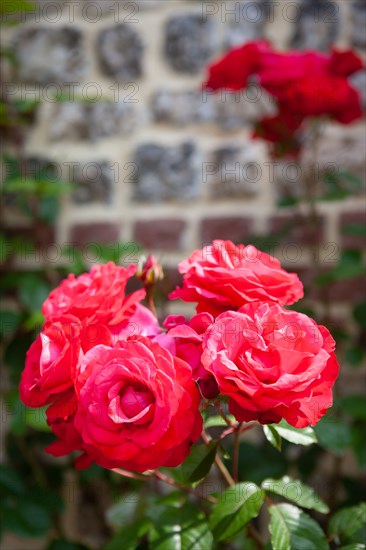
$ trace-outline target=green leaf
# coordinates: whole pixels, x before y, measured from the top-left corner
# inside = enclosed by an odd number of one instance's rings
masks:
[[[360,327],[366,329],[366,302],[363,302],[359,304],[353,309],[353,317]]]
[[[317,495],[313,489],[307,486],[300,481],[292,479],[288,476],[285,476],[278,480],[272,479],[263,480],[262,487],[263,489],[281,496],[286,499],[296,503],[299,506],[306,508],[315,510],[322,513],[328,513],[329,509],[325,502],[322,501]]]
[[[366,236],[366,224],[358,224],[354,223],[356,224],[349,224],[343,227],[342,229],[342,233],[347,235],[362,236],[362,237]]]
[[[355,506],[344,508],[335,513],[329,522],[328,531],[329,535],[330,535],[338,540],[346,541],[355,533],[364,526],[366,519],[366,503],[361,503]]]
[[[280,504],[269,508],[271,518],[269,528],[273,550],[328,550],[329,548],[325,535],[319,525],[307,514],[295,506],[288,504]]]
[[[340,399],[338,403],[341,409],[356,419],[365,420],[366,418],[366,397],[362,394],[352,394],[354,395],[349,395]]]
[[[53,541],[52,541],[48,547],[47,545],[47,550],[88,550],[88,547],[80,543],[76,542],[67,541],[67,540],[58,539]]]
[[[351,427],[352,443],[352,449],[354,453],[361,468],[366,467],[366,458],[365,435],[365,426],[364,422],[357,422]]]
[[[3,519],[4,529],[15,533],[21,536],[31,536],[37,537],[42,535],[50,529],[52,523],[49,511],[38,504],[28,501],[26,499],[17,501],[16,507],[3,509]]]
[[[151,521],[147,518],[142,518],[135,521],[130,525],[119,531],[117,535],[112,538],[105,547],[104,550],[121,550],[123,547],[123,550],[136,550],[140,539],[151,529],[152,525]]]
[[[356,367],[362,364],[364,358],[365,352],[363,348],[359,345],[354,345],[347,348],[344,353],[345,359],[350,365],[352,367]]]
[[[190,454],[181,466],[182,478],[182,482],[193,483],[200,481],[208,474],[215,459],[217,448],[217,442],[213,440],[210,443],[206,444],[192,446]]]
[[[262,505],[265,494],[263,490],[253,483],[244,482],[228,488],[220,497],[218,502],[214,507],[210,519],[210,527],[214,535],[215,540],[224,540],[230,538],[243,528],[249,521],[257,516]]]
[[[208,417],[204,424],[205,429],[211,428],[214,427],[225,427],[227,426],[227,422],[219,415],[215,415]],[[230,422],[235,423],[235,417],[232,415],[228,414],[227,417]]]
[[[315,432],[317,436],[319,444],[326,449],[331,451],[338,455],[342,455],[345,449],[351,445],[351,431],[349,426],[345,423],[335,418],[333,415],[330,419],[328,415],[321,419],[319,423],[315,427]]]
[[[340,547],[339,550],[366,550],[366,545],[362,543],[353,543],[348,545]]]
[[[270,425],[273,430],[281,437],[286,440],[292,443],[307,446],[317,442],[317,439],[313,429],[309,427],[300,429],[295,428],[290,425],[284,420],[279,423]]]
[[[116,530],[117,530],[130,523],[135,513],[136,507],[139,500],[139,494],[135,492],[131,492],[124,494],[122,498],[107,510],[106,517],[108,524]]]
[[[19,325],[20,320],[20,316],[19,312],[10,310],[4,310],[0,312],[0,333],[2,337],[6,337],[15,333]]]
[[[5,491],[13,494],[20,495],[24,493],[25,487],[23,481],[17,472],[13,469],[6,465],[0,464],[0,485],[3,495]]]
[[[24,407],[23,412],[25,416],[25,424],[29,427],[42,432],[50,432],[51,430],[46,420],[46,411],[47,407],[37,408],[31,408],[22,406]]]
[[[42,275],[34,274],[27,274],[23,279],[19,291],[19,298],[23,306],[25,306],[29,311],[34,312],[40,309],[43,303],[47,297],[51,289],[49,284],[43,279]]]
[[[281,437],[277,431],[276,431],[272,425],[264,425],[263,427],[263,431],[266,438],[272,445],[274,447],[279,451],[281,451],[282,444],[282,440]]]
[[[210,550],[213,545],[213,538],[208,526],[206,519],[203,513],[191,504],[182,508],[175,508],[165,509],[149,534],[150,550]]]

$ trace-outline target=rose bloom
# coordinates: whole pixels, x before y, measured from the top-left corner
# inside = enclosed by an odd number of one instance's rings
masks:
[[[301,140],[299,139],[298,132],[302,124],[304,117],[292,113],[285,109],[274,116],[264,117],[258,121],[257,125],[252,137],[264,139],[272,144],[272,152],[275,157],[291,156],[296,158],[300,152],[301,148]]]
[[[279,304],[263,303],[247,304],[237,312],[228,311],[219,316],[206,333],[202,361],[207,371],[215,377],[222,394],[229,397],[229,409],[239,422],[258,420],[261,424],[278,422],[283,418],[295,428],[303,428],[310,425],[314,426],[332,404],[332,387],[338,375],[339,367],[334,351],[335,342],[325,327],[316,325],[315,321],[303,314],[283,309]]]
[[[47,423],[58,439],[47,447],[45,451],[53,456],[58,457],[66,455],[74,451],[83,451],[83,442],[80,433],[75,429],[74,420],[77,409],[77,397],[73,388],[64,393],[61,397],[48,407],[46,411]],[[89,467],[93,461],[85,452],[77,458],[75,465],[78,469]]]
[[[102,345],[94,347],[84,356],[76,386],[78,406],[74,421],[75,426],[83,441],[83,448],[96,463],[105,468],[121,467],[131,471],[141,472],[163,466],[176,466],[182,462],[189,453],[190,445],[198,439],[201,433],[202,421],[198,408],[200,399],[199,393],[192,379],[191,370],[188,364],[173,356],[159,345],[144,337],[137,337],[119,343],[120,348],[112,348]]]
[[[203,339],[205,332],[210,325],[214,322],[214,318],[209,313],[199,313],[187,321],[185,316],[171,315],[166,318],[163,324],[168,330],[167,336],[173,338],[175,343],[175,355],[188,363],[191,367],[193,380],[197,381],[203,396],[208,399],[212,399],[218,395],[219,391],[214,377],[208,373],[204,368],[201,361]]]
[[[80,319],[110,326],[118,325],[130,317],[135,310],[136,304],[142,300],[146,294],[144,290],[139,290],[126,297],[125,292],[127,282],[136,272],[136,266],[132,265],[127,268],[120,266],[116,266],[112,261],[104,265],[93,266],[89,273],[85,273],[76,278],[72,273],[55,289],[51,293],[43,304],[42,311],[46,319],[58,317],[62,314],[72,314]]]
[[[208,312],[215,316],[226,310],[237,310],[245,304],[254,301],[273,301],[285,305],[293,304],[303,297],[303,287],[296,274],[285,271],[278,260],[267,254],[258,250],[252,245],[234,245],[231,241],[215,240],[212,244],[194,252],[188,259],[181,262],[178,267],[180,273],[184,274],[183,286],[172,292],[169,297],[173,299],[179,298],[188,302],[198,302],[197,312]]]
[[[23,370],[19,389],[21,399],[28,407],[40,407],[53,401],[73,386],[80,360],[83,355],[80,336],[82,330],[80,321],[72,316],[62,315],[59,320],[52,322],[47,322],[35,341],[28,350],[26,357],[25,369]]]
[[[208,71],[208,79],[202,87],[213,91],[224,89],[235,91],[244,89],[247,85],[249,76],[257,72],[260,66],[261,54],[269,49],[269,44],[265,41],[254,41],[235,48],[226,53],[223,57],[209,66]]]

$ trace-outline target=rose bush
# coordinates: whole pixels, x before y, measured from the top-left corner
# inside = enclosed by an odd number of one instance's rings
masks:
[[[303,428],[310,425],[314,426],[332,405],[332,388],[338,375],[339,366],[334,353],[335,343],[328,330],[305,315],[294,311],[287,311],[277,304],[263,303],[255,303],[244,306],[237,312],[228,311],[220,315],[212,326],[208,329],[204,339],[202,360],[205,369],[215,377],[221,393],[230,398],[229,409],[239,422],[257,420],[262,423],[275,423],[284,418],[288,423],[297,428]]]
[[[228,309],[235,310],[250,302],[262,300],[274,301],[284,305],[294,303],[303,297],[303,287],[296,274],[289,273],[282,268],[279,261],[271,256],[258,250],[254,246],[234,245],[231,241],[215,240],[212,244],[194,252],[190,257],[179,264],[179,272],[184,274],[183,285],[170,294],[171,299],[179,298],[188,302],[197,302],[197,312],[207,312],[215,316]]]
[[[20,396],[24,403],[33,407],[47,406],[46,421],[56,438],[45,450],[55,457],[74,454],[76,468],[83,469],[95,464],[119,475],[141,481],[153,477],[175,487],[179,496],[191,494],[214,506],[209,524],[202,514],[186,527],[185,518],[172,519],[187,535],[189,544],[199,536],[189,531],[197,520],[204,529],[201,548],[212,548],[213,541],[231,537],[245,527],[254,514],[252,504],[245,514],[236,517],[237,511],[245,509],[248,494],[258,493],[255,506],[257,515],[264,499],[264,490],[252,483],[239,485],[239,439],[242,432],[262,424],[272,424],[271,431],[283,419],[296,429],[313,427],[332,404],[332,390],[339,368],[334,351],[335,344],[327,329],[301,313],[284,309],[283,305],[292,304],[303,296],[303,287],[296,274],[288,273],[276,259],[252,246],[236,245],[229,241],[218,240],[194,253],[179,266],[184,282],[170,296],[197,303],[197,313],[190,318],[169,314],[160,327],[153,302],[153,282],[159,279],[162,272],[154,257],[149,257],[138,273],[136,265],[125,268],[110,263],[105,266],[96,266],[78,278],[70,277],[51,293],[44,304],[45,324],[40,334],[29,349],[19,387]],[[216,491],[207,494],[195,488],[209,472],[214,462],[225,480],[240,500],[240,507],[227,505],[225,492],[218,500]],[[225,437],[234,436],[231,475],[219,454]],[[146,288],[126,296],[126,282],[135,274]],[[216,440],[206,429],[225,426]],[[151,310],[140,303],[145,294]],[[143,536],[137,527],[136,543]],[[166,469],[179,467],[171,476]],[[209,414],[215,407],[218,415]],[[144,518],[150,527],[150,517]]]

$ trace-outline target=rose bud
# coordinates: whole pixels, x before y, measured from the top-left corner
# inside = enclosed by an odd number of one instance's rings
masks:
[[[138,279],[142,282],[145,288],[149,288],[153,286],[158,282],[164,278],[164,275],[162,267],[158,262],[154,255],[150,254],[147,258],[142,256],[138,271],[136,275]]]

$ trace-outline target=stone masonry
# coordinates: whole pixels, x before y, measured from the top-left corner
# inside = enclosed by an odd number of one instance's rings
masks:
[[[288,163],[273,165],[264,142],[251,140],[252,124],[260,115],[274,113],[272,101],[253,84],[241,93],[212,95],[201,90],[205,65],[230,48],[246,41],[266,37],[283,50],[314,48],[326,52],[333,43],[343,47],[365,48],[366,3],[361,0],[242,1],[170,0],[61,0],[55,1],[39,0],[35,11],[25,14],[20,25],[5,29],[3,41],[12,47],[17,61],[16,70],[8,77],[12,84],[11,93],[41,100],[35,123],[27,138],[26,150],[29,158],[41,158],[57,167],[61,180],[74,182],[74,191],[65,199],[55,230],[58,245],[73,242],[82,249],[92,243],[138,242],[162,260],[172,284],[176,282],[176,262],[214,238],[225,238],[248,243],[254,236],[272,234],[277,257],[292,270],[306,270],[310,259],[308,231],[291,228],[284,241],[276,240],[291,213],[289,209],[279,211],[277,205],[291,187],[294,195],[301,197],[301,174]],[[361,123],[346,127],[328,123],[319,146],[319,164],[329,164],[364,176],[364,137]],[[355,239],[342,235],[341,228],[346,223],[355,223],[363,216],[358,197],[341,201],[321,203],[319,225],[316,229],[321,257],[327,258],[327,242],[348,247]],[[365,73],[361,72],[352,79],[364,94]],[[288,248],[292,243],[301,248],[294,260]],[[351,287],[340,299],[356,298]]]

